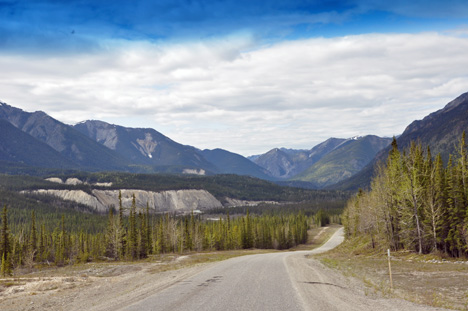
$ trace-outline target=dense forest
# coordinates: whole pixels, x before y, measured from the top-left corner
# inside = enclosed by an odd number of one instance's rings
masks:
[[[385,165],[379,165],[377,173],[372,182],[370,191],[366,192],[360,190],[357,195],[348,202],[343,214],[343,221],[347,237],[368,236],[372,247],[390,248],[394,250],[409,250],[421,253],[439,252],[453,257],[468,256],[468,155],[464,132],[456,148],[457,153],[450,156],[445,166],[439,154],[433,159],[430,148],[425,149],[420,144],[413,142],[408,150],[401,152],[398,148],[396,140],[393,140],[392,147]]]
[[[338,213],[310,207],[304,212],[292,207],[281,210],[273,210],[266,207],[252,208],[257,213],[251,214],[247,208],[245,214],[236,214],[242,211],[225,209],[223,214],[214,219],[195,214],[180,216],[173,214],[151,215],[148,209],[137,208],[134,199],[129,215],[125,217],[121,204],[116,212],[112,208],[107,216],[89,214],[76,212],[60,213],[52,209],[47,213],[42,213],[42,218],[38,221],[35,209],[29,210],[30,214],[26,216],[23,210],[14,221],[9,221],[9,216],[18,214],[17,210],[8,210],[7,205],[3,207],[0,237],[0,255],[2,259],[2,273],[6,275],[16,268],[43,265],[62,265],[101,260],[136,260],[146,258],[151,255],[166,253],[181,253],[193,251],[259,248],[266,249],[285,249],[307,242],[307,230],[312,226],[320,226],[328,224],[330,220],[339,221]],[[229,211],[237,213],[230,217]]]
[[[190,175],[150,174],[139,174],[115,172],[98,172],[94,173],[82,172],[72,172],[74,173],[49,174],[38,176],[10,175],[0,174],[0,189],[11,191],[46,189],[78,189],[90,193],[92,189],[135,189],[151,191],[181,190],[190,189],[202,189],[208,191],[223,203],[226,197],[243,200],[288,202],[323,201],[344,203],[349,197],[349,193],[344,191],[313,190],[282,186],[267,181],[252,177],[233,175],[196,176]],[[58,177],[64,180],[68,178],[77,178],[85,183],[78,185],[70,185],[54,183],[43,180],[48,177]],[[93,185],[97,183],[112,183],[112,185],[105,187]]]
[[[70,172],[59,175],[25,176],[0,174],[0,207],[4,206],[1,222],[0,245],[0,259],[2,263],[2,274],[8,274],[15,268],[49,265],[66,265],[82,262],[108,260],[136,260],[159,254],[211,250],[224,250],[254,248],[287,249],[307,241],[307,230],[312,226],[319,226],[340,221],[340,214],[349,195],[345,192],[323,191],[284,187],[255,178],[232,175],[200,176],[179,176],[160,174],[140,174],[105,172]],[[156,191],[184,189],[205,189],[220,199],[227,197],[249,200],[264,200],[281,202],[248,207],[221,208],[207,211],[203,214],[188,213],[184,215],[168,214],[151,214],[148,207],[132,205],[129,210],[119,206],[110,210],[108,215],[95,213],[87,206],[51,196],[27,194],[21,193],[22,190],[47,189],[79,189],[89,193],[101,182],[113,184],[102,189],[138,189]],[[49,182],[43,179],[54,176],[64,181],[68,178],[79,178],[84,184],[70,185]]]

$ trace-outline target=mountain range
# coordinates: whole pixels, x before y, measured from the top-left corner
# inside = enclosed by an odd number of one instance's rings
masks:
[[[435,112],[430,114],[421,120],[417,120],[408,125],[402,134],[396,138],[399,150],[404,150],[410,146],[411,140],[420,143],[425,147],[430,147],[432,156],[441,155],[446,164],[450,154],[459,154],[456,148],[459,144],[463,132],[468,130],[468,93],[464,93],[450,102],[443,108]],[[392,146],[388,146],[380,151],[370,163],[359,172],[348,179],[342,181],[330,187],[330,189],[349,190],[355,190],[369,187],[372,176],[377,163],[385,161]]]
[[[96,120],[90,120],[71,126],[61,122],[40,111],[30,113],[0,102],[0,166],[7,166],[13,163],[33,167],[70,169],[92,171],[121,171],[145,173],[158,172],[207,175],[218,174],[230,174],[247,175],[269,180],[274,179],[267,171],[246,158],[242,156],[222,149],[208,150],[200,150],[194,147],[180,144],[151,128],[128,128]]]
[[[391,139],[370,135],[346,139],[342,138],[331,138],[308,150],[300,150],[281,148],[275,148],[265,153],[247,158],[223,149],[201,150],[195,147],[180,144],[151,128],[129,128],[96,120],[88,120],[72,126],[61,122],[40,111],[34,112],[27,112],[0,102],[0,172],[14,172],[14,167],[21,167],[23,173],[29,168],[59,169],[93,171],[117,171],[147,173],[162,172],[166,173],[206,175],[221,174],[247,175],[258,178],[303,187],[354,190],[358,187],[369,185],[375,163],[384,160],[388,152]],[[445,159],[454,151],[454,147],[467,127],[468,113],[468,93],[464,93],[441,109],[431,114],[422,120],[412,122],[397,140],[400,147],[405,148],[411,140],[417,140],[426,146],[430,146],[434,155],[440,152]]]

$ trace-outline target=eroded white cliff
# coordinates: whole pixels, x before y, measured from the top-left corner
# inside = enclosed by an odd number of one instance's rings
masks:
[[[121,189],[122,199],[122,206],[127,210],[131,207],[133,194],[135,198],[137,208],[145,209],[148,203],[149,209],[153,212],[184,211],[199,210],[222,207],[222,203],[218,200],[206,190],[174,190],[157,192],[129,189]],[[110,207],[118,208],[119,204],[119,190],[92,190],[92,195],[80,190],[64,190],[42,189],[33,191],[30,193],[52,195],[86,205],[99,212],[103,213],[108,211]]]

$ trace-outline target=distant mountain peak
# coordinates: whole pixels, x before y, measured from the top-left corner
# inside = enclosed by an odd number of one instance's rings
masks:
[[[450,110],[455,108],[461,104],[467,103],[468,101],[468,92],[462,94],[447,104],[443,110],[446,112]]]
[[[424,146],[430,146],[432,155],[436,155],[440,153],[444,161],[448,160],[449,154],[453,154],[456,152],[455,148],[463,132],[468,130],[468,93],[464,93],[448,103],[445,107],[428,115],[421,120],[416,120],[407,126],[404,132],[397,137],[398,149],[403,150],[409,147],[412,141],[420,143]],[[369,187],[371,179],[374,173],[375,164],[386,159],[391,147],[387,147],[379,152],[371,163],[359,173],[349,179],[329,188],[352,190]]]
[[[68,161],[65,167],[79,167],[89,169],[117,169],[128,164],[128,162],[117,154],[101,146],[71,127],[59,121],[42,111],[30,112],[23,111],[22,109],[3,104],[0,110],[0,119],[4,119],[20,130],[34,138],[46,144],[57,152]]]

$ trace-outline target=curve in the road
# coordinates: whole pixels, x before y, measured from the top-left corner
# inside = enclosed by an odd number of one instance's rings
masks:
[[[210,311],[259,310],[277,311],[290,310],[355,310],[359,311],[370,310],[428,310],[427,308],[411,304],[402,300],[375,298],[368,297],[363,293],[350,287],[342,275],[324,267],[318,261],[308,258],[308,255],[327,251],[339,245],[343,240],[343,231],[341,227],[323,246],[311,251],[282,252],[242,256],[220,262],[197,274],[123,309],[129,311],[162,310],[173,311],[181,310],[185,311],[196,310]]]

